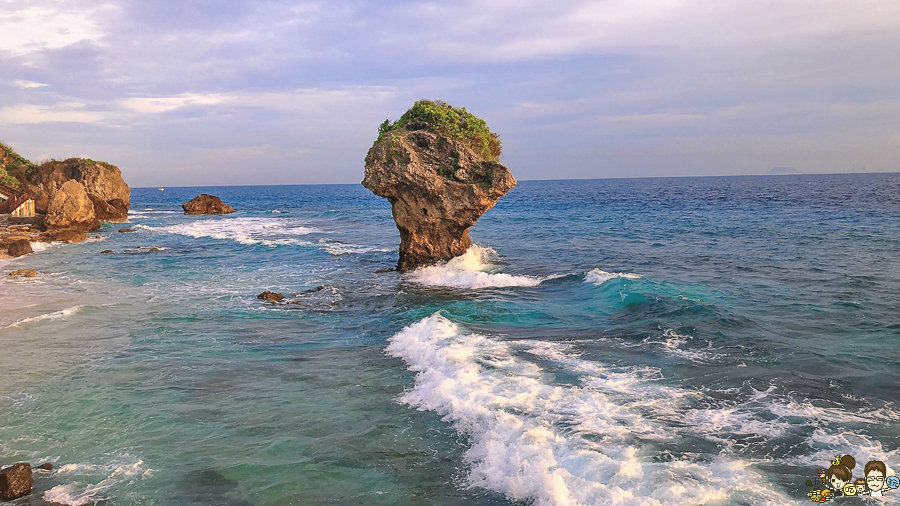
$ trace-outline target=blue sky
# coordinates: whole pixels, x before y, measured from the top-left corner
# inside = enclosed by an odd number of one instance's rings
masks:
[[[31,159],[85,156],[118,164],[132,186],[323,183],[357,183],[362,180],[364,156],[384,118],[396,119],[418,98],[442,99],[483,117],[504,142],[502,160],[518,179],[629,177],[768,173],[775,166],[809,172],[900,171],[900,3],[896,0],[759,0],[454,1],[450,2],[372,1],[98,0],[0,0],[0,138]]]

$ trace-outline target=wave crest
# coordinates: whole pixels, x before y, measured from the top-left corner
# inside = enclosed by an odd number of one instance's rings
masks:
[[[477,246],[473,244],[465,253],[442,264],[417,268],[409,274],[409,278],[413,281],[424,285],[475,289],[493,287],[529,287],[536,286],[546,280],[557,276],[542,277],[525,275],[513,275],[505,273],[490,272],[498,267],[493,263],[499,259],[499,255],[491,248]]]

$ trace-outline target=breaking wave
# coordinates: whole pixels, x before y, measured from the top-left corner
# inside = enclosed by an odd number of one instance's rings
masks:
[[[457,325],[438,313],[405,328],[390,339],[386,352],[405,361],[411,371],[416,372],[415,385],[398,399],[403,403],[439,414],[472,443],[465,455],[469,484],[502,493],[514,500],[531,501],[538,506],[612,504],[629,505],[689,505],[730,501],[764,504],[797,503],[777,492],[745,460],[717,457],[705,460],[684,458],[665,461],[652,458],[652,441],[667,441],[679,437],[680,426],[670,423],[698,393],[662,385],[659,371],[645,366],[615,368],[580,359],[563,345],[551,342],[509,343],[478,334],[462,332]],[[521,357],[522,352],[553,361],[581,376],[577,384],[553,384],[539,366]]]
[[[412,281],[425,285],[475,289],[493,287],[530,287],[537,286],[545,280],[563,276],[544,276],[514,275],[496,272],[497,265],[491,262],[497,260],[498,254],[491,248],[484,248],[473,244],[464,254],[438,265],[421,267],[411,272],[408,277]]]

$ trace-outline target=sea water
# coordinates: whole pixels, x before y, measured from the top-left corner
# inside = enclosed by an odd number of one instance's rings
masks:
[[[134,189],[129,224],[107,224],[86,244],[45,246],[32,255],[0,263],[0,464],[54,462],[56,469],[35,476],[36,492],[21,505],[44,499],[72,505],[509,505],[802,504],[835,455],[854,455],[856,479],[869,459],[900,468],[900,311],[900,174],[555,181],[523,181],[480,219],[470,234],[476,246],[450,262],[405,274],[374,272],[395,265],[399,238],[387,202],[357,185]],[[238,212],[220,216],[184,216],[179,205],[202,192],[217,194]],[[263,290],[283,292],[291,303],[271,304],[255,298]],[[7,278],[6,271],[37,268],[37,278]]]

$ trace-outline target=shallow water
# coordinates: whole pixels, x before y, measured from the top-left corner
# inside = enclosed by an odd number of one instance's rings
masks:
[[[522,182],[471,229],[476,248],[445,265],[402,275],[375,271],[395,264],[398,235],[387,202],[357,185],[135,189],[129,226],[138,232],[118,234],[119,224],[105,224],[97,241],[76,245],[52,245],[32,256],[0,262],[0,269],[36,268],[40,278],[0,279],[0,373],[0,463],[55,461],[58,470],[37,476],[35,496],[70,504],[150,505],[421,504],[786,504],[807,502],[808,481],[837,454],[853,454],[861,467],[872,458],[900,466],[900,399],[895,380],[900,364],[900,174]],[[203,217],[180,215],[180,204],[202,192],[217,194],[240,211],[232,215]],[[254,297],[265,289],[283,292],[296,304],[267,304]]]

